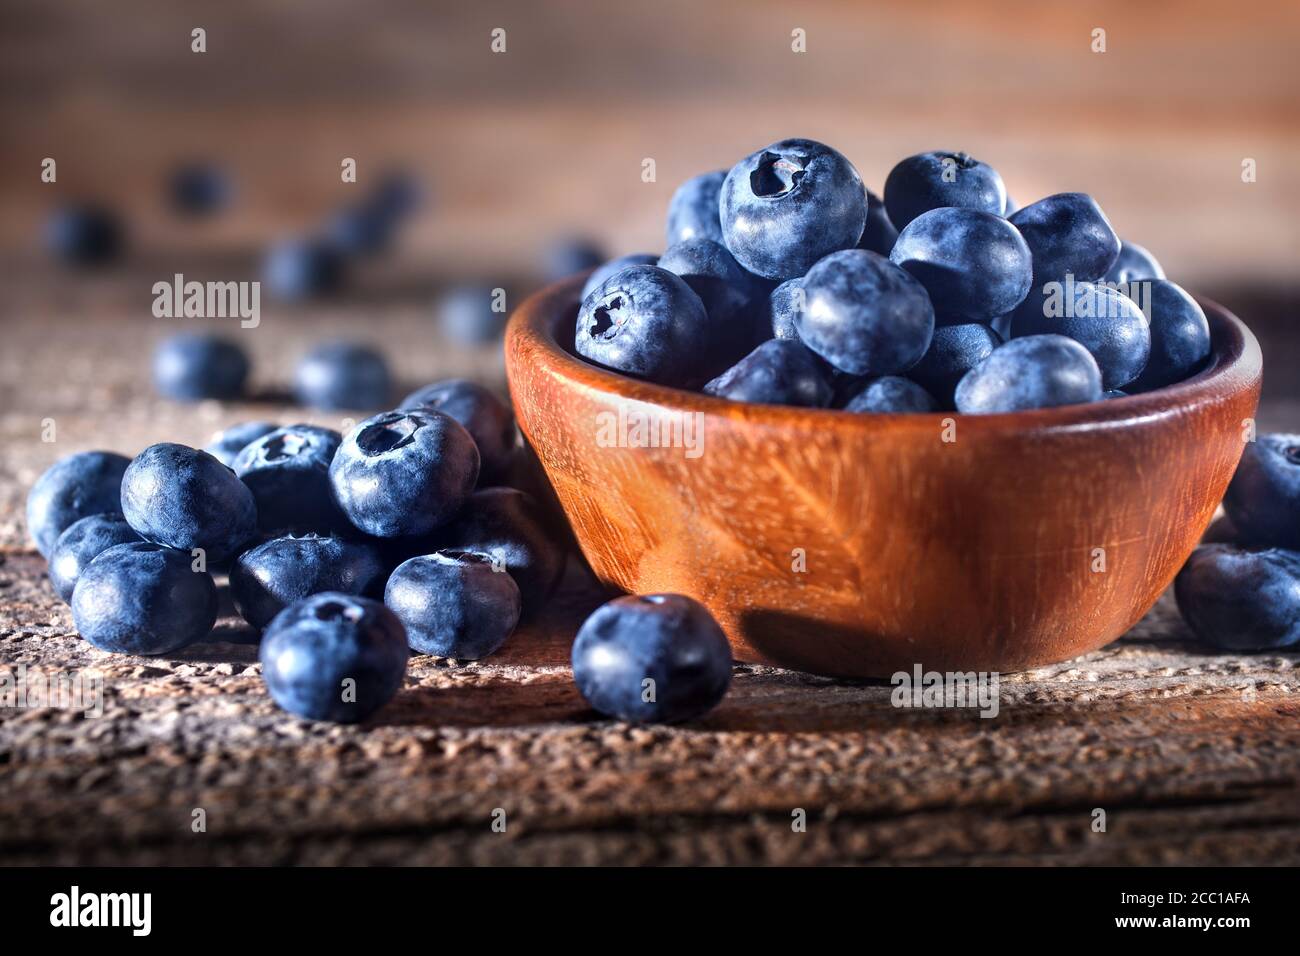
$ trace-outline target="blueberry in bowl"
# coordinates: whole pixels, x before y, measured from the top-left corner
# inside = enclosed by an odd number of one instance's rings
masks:
[[[1090,195],[1075,192],[1052,195],[1017,210],[1008,220],[1023,236],[1032,254],[1034,283],[1039,286],[1052,281],[1064,281],[1068,275],[1076,281],[1095,282],[1106,276],[1120,256],[1121,243],[1101,208]]]
[[[927,413],[937,410],[937,402],[923,387],[908,378],[897,376],[882,376],[869,379],[857,387],[843,406],[845,411],[859,413]]]
[[[1104,390],[1123,388],[1138,378],[1147,367],[1152,345],[1152,334],[1148,320],[1137,303],[1115,288],[1088,282],[1048,283],[1042,288],[1034,288],[1013,314],[1009,330],[1011,338],[1052,334],[1066,336],[1084,346],[1098,363]]]
[[[704,386],[704,393],[735,401],[821,407],[828,406],[832,397],[832,389],[822,365],[810,351],[797,341],[771,339],[756,348],[737,364]]]
[[[584,300],[597,288],[615,274],[630,266],[639,265],[656,266],[659,259],[658,255],[647,253],[635,253],[617,257],[607,261],[591,271],[584,284],[582,295]]]
[[[884,186],[884,206],[895,229],[901,230],[923,213],[943,207],[972,209],[1000,216],[1005,215],[1006,191],[1002,178],[993,168],[963,152],[931,151],[904,158],[889,173]]]

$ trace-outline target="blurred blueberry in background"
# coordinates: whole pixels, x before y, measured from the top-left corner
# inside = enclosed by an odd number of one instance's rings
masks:
[[[437,320],[444,335],[453,342],[466,346],[477,346],[493,343],[502,337],[508,316],[505,306],[508,301],[503,291],[499,295],[496,289],[483,285],[464,285],[451,288],[442,294],[436,303]]]
[[[170,176],[167,189],[170,206],[179,214],[192,217],[208,216],[219,212],[229,204],[233,196],[233,182],[220,168],[212,164],[201,162],[190,162],[177,167]]]
[[[120,256],[124,243],[124,229],[118,216],[110,210],[99,205],[78,203],[58,208],[46,222],[44,236],[46,246],[55,257],[68,264],[76,266],[95,266],[109,263]]]

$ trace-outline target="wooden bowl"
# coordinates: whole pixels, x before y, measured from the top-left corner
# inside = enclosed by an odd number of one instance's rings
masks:
[[[1217,304],[1202,301],[1212,330],[1213,357],[1205,371],[1172,387],[1138,396],[1028,412],[980,416],[954,414],[864,415],[838,411],[736,403],[639,381],[600,369],[570,354],[581,280],[575,278],[547,288],[523,303],[508,325],[506,368],[519,423],[546,470],[586,557],[602,582],[627,592],[682,592],[704,602],[727,633],[737,658],[837,676],[886,677],[900,670],[1013,671],[1065,660],[1096,649],[1123,634],[1148,611],[1174,577],[1212,518],[1243,450],[1243,433],[1257,406],[1261,377],[1260,347],[1244,324]]]

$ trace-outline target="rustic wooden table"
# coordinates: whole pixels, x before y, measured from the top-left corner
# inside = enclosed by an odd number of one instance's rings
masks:
[[[366,337],[386,349],[405,384],[454,372],[501,380],[496,353],[458,354],[436,338],[422,292],[387,296],[382,275],[368,293],[308,311],[266,308],[260,328],[241,333],[257,364],[256,400],[241,405],[182,407],[155,398],[146,377],[149,344],[175,326],[148,316],[147,291],[159,264],[135,262],[125,271],[75,280],[30,263],[8,263],[13,293],[0,309],[4,332],[0,381],[0,672],[16,676],[92,674],[104,679],[102,717],[59,708],[0,708],[0,860],[12,863],[1144,863],[1300,863],[1300,654],[1210,654],[1193,645],[1168,596],[1128,635],[1094,655],[1002,679],[1000,715],[985,721],[971,711],[894,709],[888,684],[840,681],[738,663],[730,696],[707,719],[688,726],[635,728],[602,719],[583,705],[567,667],[569,641],[584,615],[603,598],[574,560],[562,592],[539,621],[520,630],[501,653],[479,664],[415,657],[404,690],[373,722],[357,728],[310,724],[277,710],[265,693],[248,631],[227,615],[209,643],[161,660],[107,655],[80,641],[27,540],[20,510],[29,483],[57,456],[99,446],[131,453],[154,440],[202,443],[217,426],[249,417],[304,418],[278,396],[296,356],[315,338],[336,332]],[[1265,428],[1295,422],[1295,407],[1279,399],[1261,413]],[[1095,809],[1106,811],[1106,831],[1094,831]],[[58,440],[39,440],[50,418]],[[802,808],[807,831],[791,827]]]

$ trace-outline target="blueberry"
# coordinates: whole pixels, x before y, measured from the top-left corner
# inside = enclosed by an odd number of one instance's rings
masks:
[[[603,714],[632,722],[678,722],[698,718],[716,706],[728,690],[732,674],[732,654],[724,634],[709,612],[694,599],[674,594],[620,597],[601,606],[582,625],[572,647],[572,662],[575,684],[589,704]]]
[[[58,460],[39,477],[30,490],[26,503],[26,518],[29,531],[41,555],[48,558],[58,538],[64,530],[83,517],[120,510],[122,477],[131,461],[124,456],[112,452],[93,451],[73,454]]]
[[[1242,457],[1223,501],[1224,507],[1242,541],[1253,545],[1278,546],[1300,551],[1300,434],[1269,433],[1258,436],[1256,441],[1246,443]]]
[[[675,191],[668,208],[666,234],[666,245],[670,247],[678,243],[694,239],[707,239],[719,243],[724,242],[720,217],[720,193],[727,174],[725,169],[695,176],[687,180]]]
[[[866,222],[863,233],[856,247],[888,257],[899,233],[887,214],[883,201],[868,189],[866,194],[868,206]]]
[[[934,310],[924,288],[904,270],[877,253],[853,249],[834,253],[817,262],[803,279],[804,309],[794,317],[799,340],[836,368],[855,375],[891,375],[905,371],[919,360],[929,346],[934,327]]]
[[[288,535],[271,539],[243,553],[234,564],[229,575],[231,596],[238,612],[254,628],[263,628],[284,608],[311,595],[329,591],[376,597],[382,589],[386,570],[377,547],[368,542],[314,534]]]
[[[259,527],[263,532],[272,533],[284,530],[327,531],[344,527],[346,523],[333,497],[329,469],[342,437],[338,431],[318,426],[299,424],[276,429],[252,442],[240,451],[231,467],[252,493],[256,503]]]
[[[1034,288],[1014,313],[1010,328],[1011,338],[1045,334],[1060,334],[1080,342],[1093,356],[1101,372],[1103,389],[1121,388],[1136,379],[1147,364],[1151,348],[1151,333],[1147,319],[1137,304],[1113,287],[1086,282],[1048,282],[1044,291]]]
[[[1137,281],[1166,278],[1164,270],[1155,258],[1143,247],[1135,243],[1121,241],[1120,251],[1114,263],[1105,275],[1104,281],[1110,284],[1125,284]]]
[[[910,379],[896,376],[884,376],[867,380],[852,396],[844,406],[845,411],[859,413],[925,413],[937,410],[937,405],[933,397],[922,387]]]
[[[656,265],[659,257],[653,254],[639,253],[618,257],[605,263],[593,271],[584,284],[580,297],[585,300],[592,292],[603,284],[610,278],[629,266],[644,265]]]
[[[683,241],[669,248],[659,260],[658,267],[680,276],[699,297],[705,309],[711,334],[710,355],[730,358],[742,354],[752,346],[754,335],[747,309],[756,292],[752,278],[736,261],[729,251],[711,239],[697,238]]]
[[[271,294],[286,301],[302,300],[334,292],[342,285],[344,277],[344,258],[332,241],[318,238],[295,238],[278,242],[269,249],[263,264],[263,280]]]
[[[386,412],[361,422],[344,438],[328,471],[336,499],[353,525],[368,534],[384,538],[424,535],[447,522],[468,499],[478,478],[481,457],[470,434],[451,417],[428,408]]]
[[[903,229],[889,257],[923,284],[937,312],[985,321],[1014,309],[1025,297],[1032,283],[1033,263],[1028,245],[1014,226],[1000,216],[973,210],[940,207],[920,215]]]
[[[704,391],[708,394],[735,401],[813,407],[825,407],[831,401],[832,389],[815,356],[798,341],[772,339],[760,345],[734,366],[704,386]]]
[[[707,360],[711,336],[706,310],[698,295],[678,276],[657,266],[637,265],[621,269],[592,291],[584,300],[576,322],[575,348],[582,357],[607,368],[664,385],[685,385],[697,377]]]
[[[495,569],[491,558],[474,552],[441,551],[407,560],[396,568],[387,583],[384,599],[405,627],[409,646],[414,652],[467,660],[483,659],[498,650],[513,631],[520,617],[521,601],[519,588],[508,572]]]
[[[738,162],[726,176],[719,200],[724,243],[744,269],[769,279],[782,280],[802,275],[817,261],[830,253],[854,247],[863,234],[867,213],[866,191],[857,171],[845,157],[825,145],[807,139],[790,139],[769,145]]]
[[[392,244],[396,231],[395,219],[367,202],[344,207],[331,216],[325,228],[325,238],[341,255],[362,257],[373,256],[383,252]]]
[[[233,467],[234,460],[240,451],[249,444],[280,427],[273,423],[262,421],[250,421],[236,424],[216,433],[204,450],[211,454],[228,467]]]
[[[575,237],[561,239],[549,246],[544,252],[542,272],[547,281],[558,281],[580,272],[584,272],[595,268],[605,261],[605,257],[599,246],[589,240]]]
[[[217,617],[218,602],[214,579],[205,571],[194,571],[189,553],[146,542],[116,544],[99,554],[81,572],[74,589],[71,603],[75,625],[80,635],[97,648],[116,653],[154,655],[167,653],[202,640],[211,630]]]
[[[389,702],[403,683],[409,656],[404,628],[393,612],[378,601],[336,592],[324,592],[307,598],[281,611],[266,629],[259,651],[265,685],[274,702],[286,711],[308,719],[347,723],[360,722]]]
[[[159,344],[153,356],[153,374],[155,386],[160,394],[169,399],[192,402],[207,399],[230,399],[239,396],[243,390],[250,368],[249,360],[242,347],[217,335],[194,333],[181,333],[169,337]]]
[[[980,323],[963,323],[941,326],[936,328],[929,348],[919,362],[906,374],[945,407],[953,407],[956,385],[966,373],[985,359],[1004,341],[990,326]]]
[[[168,180],[168,198],[173,209],[182,215],[196,217],[212,215],[225,207],[233,195],[232,181],[217,167],[207,163],[188,163],[175,169]]]
[[[955,390],[955,405],[959,412],[977,414],[1007,412],[1095,401],[1102,397],[1101,374],[1093,357],[1081,344],[1065,336],[1048,334],[1014,339],[998,347],[963,377]]]
[[[1142,392],[1169,385],[1189,377],[1203,366],[1212,352],[1208,321],[1199,304],[1179,286],[1166,280],[1131,282],[1127,287],[1140,303],[1144,301],[1146,315],[1150,323],[1151,349],[1149,359],[1143,371],[1131,384],[1130,391]]]
[[[198,547],[205,550],[208,563],[218,564],[237,553],[257,532],[257,512],[252,492],[233,472],[208,453],[174,443],[158,443],[147,448],[128,465],[121,484],[121,511],[132,528],[146,540],[188,552]]]
[[[769,295],[769,310],[772,335],[777,339],[797,341],[799,337],[796,325],[796,315],[801,309],[804,301],[802,277],[787,280],[776,287]]]
[[[366,199],[366,205],[379,214],[394,220],[405,218],[417,212],[425,202],[426,191],[423,185],[416,176],[408,171],[392,169],[381,174],[374,187],[369,192]]]
[[[1025,239],[1033,258],[1033,282],[1038,286],[1072,276],[1075,281],[1094,282],[1103,278],[1115,263],[1120,251],[1120,241],[1102,210],[1091,196],[1081,193],[1062,193],[1050,196],[1017,210],[1009,219]]]
[[[94,558],[109,548],[119,544],[142,541],[140,537],[126,522],[120,513],[114,512],[88,516],[73,523],[59,537],[49,559],[48,573],[55,590],[65,602],[70,602],[76,582],[82,571]]]
[[[116,214],[106,208],[89,204],[78,204],[59,209],[46,222],[44,239],[50,252],[65,263],[76,266],[99,266],[118,258],[124,245],[122,224]]]
[[[505,311],[497,311],[498,298],[495,289],[484,286],[460,286],[449,290],[440,297],[437,304],[437,318],[442,333],[451,341],[461,345],[472,347],[496,342],[502,337],[508,317]]]
[[[530,613],[542,605],[556,586],[564,568],[564,551],[557,539],[546,528],[537,502],[530,494],[511,488],[499,487],[484,489],[473,494],[457,518],[438,537],[443,550],[470,551],[486,555],[508,571],[520,589],[524,611]]]
[[[1226,544],[1212,544],[1197,547],[1175,580],[1175,594],[1180,612],[1197,638],[1215,647],[1236,651],[1274,650],[1293,646],[1300,641],[1300,552],[1282,549],[1250,550]]]
[[[333,341],[315,347],[300,360],[295,372],[295,394],[300,404],[323,410],[369,410],[387,406],[391,392],[391,382],[387,362],[379,352],[360,344],[344,341]]]
[[[902,160],[890,172],[884,185],[884,202],[893,225],[901,230],[923,213],[942,207],[956,207],[1002,216],[1005,208],[1006,192],[1001,176],[991,167],[962,152],[932,151],[915,155]]]
[[[399,406],[399,410],[429,408],[450,416],[468,431],[478,449],[481,461],[479,484],[491,483],[504,475],[509,468],[517,440],[517,430],[512,409],[487,388],[474,382],[462,379],[452,379],[428,385],[409,394]]]

